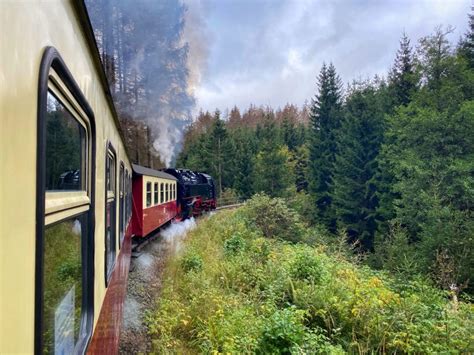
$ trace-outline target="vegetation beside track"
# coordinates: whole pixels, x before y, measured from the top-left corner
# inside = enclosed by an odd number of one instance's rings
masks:
[[[202,221],[196,230],[190,233],[180,256],[168,261],[159,307],[147,317],[153,341],[153,349],[158,353],[353,353],[454,353],[474,351],[474,306],[470,303],[457,300],[453,295],[432,286],[428,280],[420,278],[402,279],[361,265],[344,241],[328,243],[323,233],[305,227],[297,213],[287,207],[283,200],[257,195],[238,210],[222,212]]]

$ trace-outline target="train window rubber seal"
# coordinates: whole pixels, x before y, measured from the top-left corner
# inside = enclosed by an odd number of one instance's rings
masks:
[[[36,179],[36,235],[35,258],[35,285],[34,348],[35,354],[43,354],[43,338],[42,334],[43,326],[44,252],[46,186],[45,185],[46,163],[46,131],[47,97],[49,89],[50,73],[52,68],[67,89],[77,102],[86,115],[90,126],[90,132],[91,158],[87,166],[90,172],[90,205],[87,215],[88,236],[82,240],[81,252],[84,263],[82,268],[83,300],[82,307],[80,336],[74,350],[81,354],[85,354],[92,335],[94,315],[94,245],[95,217],[95,193],[96,139],[95,116],[86,99],[58,51],[53,47],[46,47],[42,57],[39,71],[37,109],[37,136]]]

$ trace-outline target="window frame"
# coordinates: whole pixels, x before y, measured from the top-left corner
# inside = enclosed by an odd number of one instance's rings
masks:
[[[153,195],[152,190],[152,182],[147,180],[143,182],[145,182],[145,208],[148,208],[152,206],[152,199]]]
[[[117,230],[118,224],[117,211],[118,183],[117,185],[118,176],[117,172],[118,168],[118,162],[116,150],[110,141],[107,141],[105,152],[105,172],[104,180],[105,184],[104,222],[104,269],[105,287],[107,288],[115,267],[117,256]],[[111,217],[111,231],[113,228],[113,235],[111,239],[111,246],[110,250],[114,256],[112,264],[109,266],[107,263],[108,258],[107,241],[107,207],[109,203],[112,203],[113,219]],[[108,170],[107,166],[109,157],[112,158],[114,167],[112,179],[110,181],[112,190],[108,190],[108,175],[107,177]]]
[[[153,205],[158,205],[159,203],[159,183],[155,181],[153,184]]]
[[[125,198],[126,192],[125,169],[124,162],[122,161],[120,162],[119,179],[119,209],[119,244],[118,242],[119,249],[121,249],[123,242],[125,238],[125,230],[126,220],[125,211],[126,209],[125,204],[126,200]]]
[[[35,353],[42,353],[44,345],[43,339],[44,273],[45,237],[46,228],[79,215],[85,215],[86,220],[87,236],[81,239],[81,267],[82,297],[79,338],[75,346],[75,351],[84,353],[92,335],[94,315],[94,245],[95,217],[96,136],[95,115],[85,97],[59,53],[54,47],[46,47],[41,60],[39,71],[37,111],[36,195],[36,216],[35,275],[35,288],[34,345]],[[80,117],[79,124],[86,123],[85,138],[85,155],[82,191],[46,192],[46,178],[47,102],[50,91],[58,100],[76,119]]]

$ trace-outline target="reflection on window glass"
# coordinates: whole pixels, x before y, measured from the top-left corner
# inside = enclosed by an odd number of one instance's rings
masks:
[[[162,183],[159,185],[161,186],[160,191],[160,202],[163,203],[164,201],[164,184]]]
[[[106,275],[107,281],[111,275],[113,267],[115,260],[115,227],[114,229],[115,223],[115,202],[113,201],[108,203],[107,202],[106,211],[106,233],[105,240],[106,246],[105,244],[106,252]]]
[[[44,353],[70,354],[74,352],[74,348],[78,340],[81,323],[82,301],[82,275],[81,240],[86,234],[85,214],[83,216],[70,219],[46,228],[44,240],[44,282],[43,295],[44,299],[43,310],[44,318],[43,327]]]
[[[85,130],[61,103],[48,91],[47,98],[46,135],[46,190],[81,190],[83,185],[81,173],[83,164],[82,157],[83,157]]]
[[[152,195],[151,190],[151,182],[147,182],[146,185],[146,205],[147,207],[151,206],[151,199]]]
[[[155,205],[158,204],[158,183],[154,183],[154,203]]]

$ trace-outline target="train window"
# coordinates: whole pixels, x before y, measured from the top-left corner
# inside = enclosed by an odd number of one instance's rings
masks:
[[[94,115],[83,95],[56,50],[48,47],[43,56],[39,79],[37,145],[36,259],[35,353],[83,353],[92,334],[93,318],[93,275],[94,257],[93,253],[94,239],[94,231],[95,161]]]
[[[158,200],[158,192],[159,194],[158,187],[158,183],[154,183],[154,205],[157,205],[159,203]]]
[[[151,186],[151,182],[147,182],[146,185],[146,207],[150,207],[151,206],[152,196]]]
[[[164,203],[165,202],[164,199],[164,183],[161,183],[160,186],[160,203]]]
[[[110,144],[109,145],[106,157],[106,198],[105,221],[105,273],[106,287],[112,274],[112,273],[115,262],[116,252],[116,247],[115,243],[116,237],[116,179],[116,165],[115,152]]]
[[[124,166],[122,162],[120,166],[119,184],[120,188],[119,189],[119,220],[120,236],[120,240],[119,247],[121,247],[124,238],[125,218],[125,205],[124,207],[125,199],[125,175]]]
[[[132,201],[133,195],[132,185],[133,183],[132,178],[129,174],[129,220],[131,219],[132,215],[133,199]]]
[[[167,182],[165,186],[165,194],[166,202],[170,201],[169,200],[169,185]]]
[[[82,190],[84,181],[81,175],[83,170],[83,162],[85,143],[85,129],[53,94],[48,93],[47,98],[46,133],[46,190],[50,191],[61,190]]]

